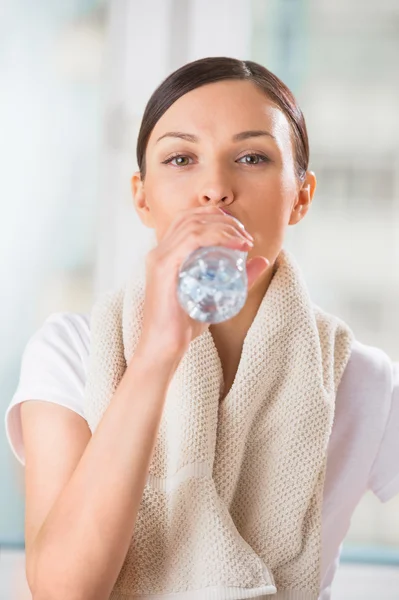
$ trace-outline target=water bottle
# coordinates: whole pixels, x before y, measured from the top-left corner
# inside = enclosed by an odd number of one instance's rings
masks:
[[[198,248],[190,254],[182,264],[179,271],[177,291],[180,304],[190,317],[201,322],[218,323],[232,318],[241,310],[245,303],[248,291],[246,266],[247,252],[222,246],[208,246]]]

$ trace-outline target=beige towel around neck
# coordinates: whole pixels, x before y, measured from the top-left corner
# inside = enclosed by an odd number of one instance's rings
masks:
[[[321,547],[321,516],[328,441],[332,427],[337,388],[350,356],[353,334],[349,327],[338,318],[325,312],[312,303],[300,270],[293,256],[283,248],[278,257],[274,276],[246,336],[236,377],[227,397],[220,403],[223,380],[221,361],[209,329],[191,342],[169,385],[156,443],[130,546],[111,595],[111,600],[150,599],[230,600],[265,597],[273,594],[280,600],[317,600],[320,587]],[[123,287],[103,294],[93,306],[91,316],[91,348],[85,396],[85,414],[92,433],[96,429],[132,357],[141,333],[145,287],[143,275],[125,283]]]

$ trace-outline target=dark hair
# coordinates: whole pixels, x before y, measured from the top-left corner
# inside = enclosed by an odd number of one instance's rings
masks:
[[[224,57],[209,57],[194,61],[184,65],[169,75],[158,87],[153,93],[146,106],[143,116],[138,137],[136,150],[138,166],[143,180],[146,172],[145,153],[149,137],[156,123],[171,105],[183,95],[203,85],[224,80],[248,80],[257,85],[282,111],[290,123],[293,136],[295,168],[298,177],[302,182],[305,177],[309,161],[309,147],[307,131],[304,116],[289,88],[276,76],[263,66],[253,61],[242,61],[234,58]]]

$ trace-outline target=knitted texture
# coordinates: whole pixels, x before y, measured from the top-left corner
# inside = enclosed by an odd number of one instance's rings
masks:
[[[275,273],[245,338],[236,377],[228,394],[222,402],[223,376],[221,361],[209,329],[192,341],[180,362],[168,387],[156,442],[130,546],[110,598],[116,600],[170,597],[215,600],[263,597],[273,594],[280,600],[317,600],[320,588],[321,544],[321,517],[328,442],[333,423],[336,391],[351,353],[353,333],[345,323],[312,303],[300,270],[293,256],[285,249],[278,256]],[[103,294],[93,306],[91,316],[91,348],[84,403],[86,419],[92,432],[96,429],[135,351],[142,329],[145,286],[144,276],[127,281],[122,288]]]

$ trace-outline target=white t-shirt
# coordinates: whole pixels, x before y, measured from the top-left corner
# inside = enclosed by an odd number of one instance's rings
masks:
[[[334,423],[328,446],[327,467],[324,490],[322,524],[322,582],[319,600],[330,600],[331,584],[338,565],[342,542],[348,530],[352,513],[365,492],[369,489],[384,503],[399,492],[399,363],[393,363],[386,353],[379,349],[356,341],[337,393]],[[83,402],[90,344],[90,315],[68,312],[58,312],[51,314],[29,340],[23,353],[19,384],[5,415],[6,434],[11,447],[18,460],[24,465],[24,450],[20,419],[20,403],[30,399],[37,399],[57,403],[74,411],[84,418]]]

